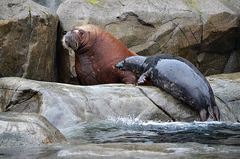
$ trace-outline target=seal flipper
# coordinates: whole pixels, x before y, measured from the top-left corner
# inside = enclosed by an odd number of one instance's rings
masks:
[[[216,105],[214,106],[213,107],[213,114],[215,118],[215,120],[220,121],[220,113],[219,109]]]
[[[214,106],[209,106],[208,108],[208,112],[211,117],[214,121],[220,121],[220,113],[218,108],[215,104]]]
[[[209,114],[207,110],[205,109],[201,109],[199,113],[200,117],[201,122],[202,121],[206,121],[208,118]]]
[[[135,84],[136,82],[136,77],[132,72],[128,71],[121,71],[120,73],[121,81],[122,83],[129,84]]]
[[[152,72],[152,68],[149,69],[140,76],[137,82],[137,84],[141,84],[145,82],[146,81],[146,77],[147,79],[150,75],[151,70]]]

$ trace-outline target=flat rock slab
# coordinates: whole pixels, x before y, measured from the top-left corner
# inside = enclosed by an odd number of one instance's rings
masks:
[[[198,119],[198,115],[187,106],[184,106],[183,104],[166,93],[155,87],[118,84],[113,84],[89,86],[84,86],[54,83],[29,80],[21,78],[0,78],[0,107],[2,111],[26,112],[33,113],[39,113],[48,119],[53,125],[59,129],[74,125],[79,122],[84,122],[109,118],[116,117],[137,118],[141,120],[173,121],[172,119],[179,121],[192,121]],[[155,105],[152,101],[153,101],[159,105]]]
[[[1,140],[0,147],[24,146],[29,145],[35,145],[33,146],[40,145],[54,143],[62,143],[66,141],[65,137],[43,117],[37,114],[19,113],[8,112],[2,113],[4,112],[0,113],[0,138]]]
[[[150,86],[141,86],[118,84],[112,84],[89,86],[83,86],[46,82],[36,81],[13,77],[0,79],[0,107],[3,112],[7,111],[20,112],[37,113],[43,116],[52,124],[57,128],[61,129],[72,126],[80,122],[83,122],[106,119],[114,117],[132,118],[136,118],[144,121],[148,120],[163,121],[191,121],[198,120],[198,114],[188,106],[177,100],[168,94],[156,87]],[[219,106],[222,121],[230,121],[235,122],[239,121],[239,94],[236,92],[240,92],[240,81],[238,77],[240,73],[214,76],[208,78],[216,96],[217,105]]]

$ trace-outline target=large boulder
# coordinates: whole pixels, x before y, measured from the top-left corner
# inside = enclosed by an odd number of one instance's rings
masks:
[[[208,77],[208,79],[210,82],[212,87],[213,87],[215,95],[216,98],[218,103],[217,103],[221,110],[221,119],[227,121],[235,121],[240,122],[240,93],[239,95],[240,89],[240,73],[235,73],[233,74],[227,74],[215,75]]]
[[[57,128],[61,130],[75,125],[80,122],[85,122],[105,119],[122,117],[125,118],[136,118],[145,121],[149,120],[162,121],[188,121],[199,120],[196,112],[190,108],[163,91],[156,87],[150,86],[139,86],[119,84],[113,84],[89,86],[78,86],[66,84],[43,82],[36,81],[19,78],[0,78],[0,107],[2,111],[37,113],[43,116],[52,124]],[[217,105],[219,106],[222,121],[228,121],[235,122],[240,121],[239,101],[240,97],[236,92],[240,92],[240,78],[232,79],[229,77],[239,76],[240,73],[228,75],[229,78],[222,79],[222,75],[212,77],[208,77],[212,86],[216,96]]]
[[[64,136],[43,117],[39,115],[35,114],[21,113],[11,113],[7,112],[9,113],[0,113],[0,133],[1,143],[0,147],[13,147],[31,145],[35,145],[33,146],[39,145],[55,143],[62,143],[66,142],[66,140]]]
[[[0,77],[5,77],[12,76],[23,77],[37,80],[56,81],[55,53],[56,49],[57,28],[58,22],[58,18],[56,14],[52,12],[48,9],[30,0],[1,0],[0,3],[0,71]]]
[[[104,119],[121,117],[128,118],[137,118],[141,120],[172,121],[170,120],[187,121],[192,121],[198,118],[195,112],[190,109],[164,92],[155,87],[137,87],[133,85],[114,84],[89,86],[78,86],[65,84],[35,81],[18,78],[2,78],[0,81],[0,107],[2,111],[37,113],[44,116],[52,124],[57,128],[61,130],[65,128],[73,126],[80,122],[87,122]],[[155,100],[160,105],[156,105],[151,100]],[[148,97],[142,92],[143,90],[148,96]]]
[[[141,55],[151,55],[163,51],[170,52],[185,57],[195,64],[203,73],[208,75],[213,74],[218,74],[224,72],[234,72],[240,70],[240,55],[239,51],[240,19],[239,12],[240,1],[215,0],[214,3],[210,0],[152,0],[148,1],[142,0],[122,0],[118,1],[106,0],[102,1],[98,0],[67,0],[60,5],[57,11],[62,28],[62,32],[70,30],[74,26],[89,23],[95,24],[101,26],[105,29],[110,32],[122,41],[133,51]],[[59,41],[59,67],[62,68],[59,76],[61,82],[70,82],[72,73],[69,70],[69,59],[67,53],[62,51],[61,45]],[[74,58],[70,57],[71,62],[74,62]]]
[[[64,1],[66,0],[32,0],[35,2],[49,8],[54,11],[56,11],[59,5]]]

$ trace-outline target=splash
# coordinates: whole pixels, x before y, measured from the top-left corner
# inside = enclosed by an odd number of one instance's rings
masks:
[[[139,119],[132,116],[124,117],[118,116],[120,117],[110,117],[105,120],[93,121],[92,122],[80,123],[64,132],[64,135],[74,142],[80,141],[82,143],[183,143],[192,142],[204,144],[212,144],[235,145],[240,145],[240,123],[232,123],[212,121],[208,122],[172,122],[150,121],[144,121]]]

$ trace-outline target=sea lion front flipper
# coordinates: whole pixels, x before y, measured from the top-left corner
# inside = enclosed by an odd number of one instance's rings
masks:
[[[149,69],[140,76],[137,82],[137,84],[141,84],[145,82],[146,81],[146,77],[147,79],[150,75],[151,70],[152,72],[152,68]]]

